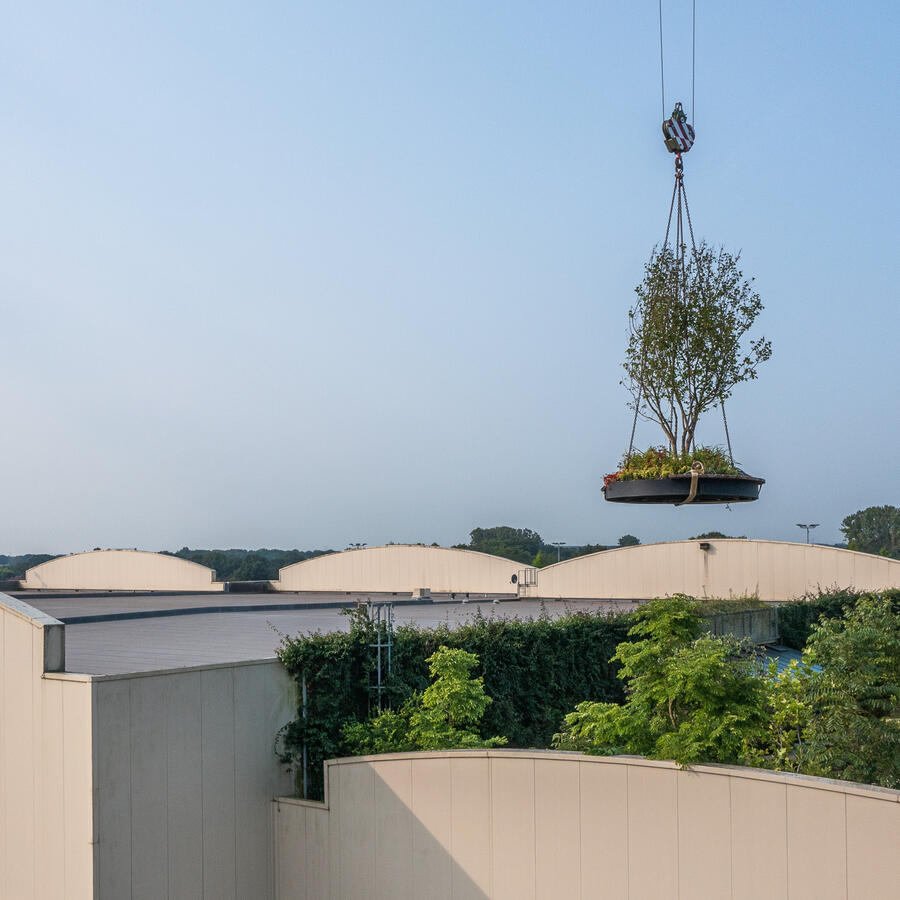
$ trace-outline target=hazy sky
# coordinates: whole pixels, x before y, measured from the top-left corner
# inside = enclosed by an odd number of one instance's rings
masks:
[[[686,182],[697,236],[738,251],[767,307],[758,324],[775,349],[756,382],[738,387],[728,409],[736,460],[768,480],[759,502],[733,507],[639,508],[603,503],[600,486],[627,446],[631,417],[619,379],[633,290],[652,246],[663,238],[673,164],[662,143],[657,3],[629,3],[217,2],[7,3],[0,32],[0,310],[2,401],[0,553],[65,552],[100,547],[342,547],[351,541],[465,542],[470,528],[504,523],[536,529],[547,540],[611,543],[628,531],[647,541],[684,538],[710,528],[759,538],[804,539],[795,522],[820,522],[816,540],[837,542],[842,517],[869,504],[900,504],[898,110],[900,7],[895,0],[697,3],[696,146],[686,158]],[[665,0],[667,112],[677,98],[690,105],[690,1]],[[697,435],[705,443],[724,440],[714,415]],[[637,443],[659,442],[652,425],[643,424]]]

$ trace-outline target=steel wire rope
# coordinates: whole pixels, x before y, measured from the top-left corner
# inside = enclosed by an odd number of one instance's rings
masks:
[[[634,438],[641,400],[644,392],[644,377],[646,357],[646,343],[642,334],[641,343],[641,359],[639,369],[639,391],[637,400],[635,404],[635,413],[632,426],[628,453],[626,459],[632,455]],[[671,199],[662,251],[667,248],[678,187],[678,181],[676,180]],[[646,329],[645,320],[642,324],[642,332]]]

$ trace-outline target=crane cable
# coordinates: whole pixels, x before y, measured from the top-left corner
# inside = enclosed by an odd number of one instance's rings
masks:
[[[691,105],[691,118],[696,129],[695,99],[696,45],[696,0],[692,0],[692,32]],[[666,120],[665,86],[664,77],[664,53],[662,0],[658,1],[660,60],[662,120]]]
[[[679,152],[676,158],[676,176],[662,249],[667,248],[675,203],[677,197],[676,242],[676,264],[684,269],[682,218],[682,203],[683,201],[691,241],[693,257],[696,263],[699,277],[700,267],[688,203],[683,181],[683,171]],[[641,403],[644,396],[644,374],[646,359],[646,344],[643,344],[639,369],[638,392],[634,408],[634,415],[626,460],[630,458],[633,452],[634,440]],[[695,106],[696,36],[696,0],[692,0],[692,64],[691,109],[694,126],[696,125]],[[665,121],[666,115],[664,77],[664,51],[662,5],[662,0],[658,1],[659,16],[660,60],[662,114]],[[720,396],[719,403],[722,415],[730,463],[734,465],[733,454],[725,408],[724,397]]]

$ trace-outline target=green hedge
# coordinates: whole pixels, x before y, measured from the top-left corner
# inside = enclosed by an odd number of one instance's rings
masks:
[[[548,747],[565,714],[584,700],[623,702],[623,684],[616,676],[618,665],[610,662],[618,644],[627,639],[630,616],[574,613],[553,620],[546,615],[533,620],[476,618],[470,623],[451,629],[444,627],[421,629],[411,626],[400,626],[393,635],[391,678],[387,688],[395,708],[414,691],[422,691],[429,684],[426,659],[443,644],[478,654],[486,691],[493,699],[482,721],[482,735],[506,735],[510,748]],[[375,628],[363,610],[352,612],[350,633],[315,634],[284,639],[278,655],[299,687],[305,672],[307,688],[307,718],[298,717],[282,734],[283,758],[298,764],[305,740],[308,757],[308,796],[321,797],[323,760],[346,754],[339,729],[349,718],[364,719],[370,714],[374,697],[370,688],[376,673]]]
[[[860,597],[868,595],[873,592],[859,592],[848,589],[833,589],[809,595],[779,606],[779,625],[781,642],[788,647],[801,650],[805,647],[812,630],[812,626],[822,620],[842,617],[847,608],[855,606]],[[895,589],[879,593],[892,598],[895,609],[900,610],[900,590]]]

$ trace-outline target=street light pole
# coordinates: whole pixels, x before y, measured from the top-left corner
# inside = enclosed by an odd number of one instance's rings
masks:
[[[560,562],[560,558],[561,546],[565,545],[565,541],[552,541],[551,544],[557,547],[558,555],[557,562]]]
[[[796,523],[798,527],[802,528],[806,530],[806,543],[809,544],[810,542],[810,530],[819,527],[819,523],[812,523],[808,524]]]

